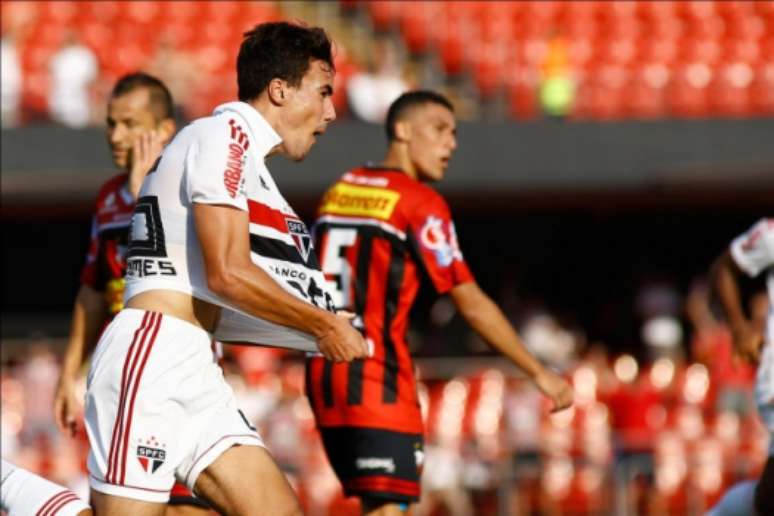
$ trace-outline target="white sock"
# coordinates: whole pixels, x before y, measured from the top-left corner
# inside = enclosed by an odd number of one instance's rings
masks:
[[[705,516],[743,516],[756,515],[755,510],[753,505],[755,489],[757,485],[757,481],[751,480],[736,484],[729,490],[725,494],[721,499]]]
[[[88,505],[69,490],[65,488],[2,460],[2,470],[0,474],[0,507],[7,512],[9,516],[76,516],[82,511],[90,509]]]

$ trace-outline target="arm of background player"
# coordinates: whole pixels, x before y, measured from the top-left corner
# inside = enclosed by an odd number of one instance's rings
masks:
[[[566,381],[542,365],[525,347],[515,330],[502,312],[489,296],[485,294],[475,282],[466,282],[453,287],[449,292],[456,306],[466,320],[477,333],[492,347],[507,357],[515,364],[527,373],[529,377],[544,394],[552,399],[555,411],[569,407],[574,399],[572,389]]]
[[[101,327],[106,319],[108,312],[104,295],[86,284],[82,284],[76,297],[74,305],[68,344],[63,357],[63,363],[54,402],[54,414],[56,423],[61,431],[74,436],[76,429],[76,417],[78,405],[74,395],[74,384],[85,355],[90,354],[95,343]]]
[[[284,290],[274,279],[250,260],[249,233],[249,217],[247,212],[233,207],[193,202],[193,208],[196,230],[201,244],[209,289],[245,312],[268,321],[291,327],[312,335],[316,338],[320,352],[330,360],[347,361],[367,355],[367,346],[361,335],[349,323],[350,316],[337,316],[298,299]]]
[[[744,359],[752,363],[758,363],[760,349],[763,344],[763,334],[756,330],[746,316],[743,309],[739,286],[739,278],[742,272],[733,260],[731,252],[727,251],[716,260],[711,270],[711,282],[729,324],[733,337],[736,352]]]

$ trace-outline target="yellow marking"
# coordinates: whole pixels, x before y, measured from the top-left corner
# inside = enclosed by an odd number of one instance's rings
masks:
[[[389,220],[401,195],[397,192],[375,187],[357,186],[345,183],[338,183],[325,194],[320,211],[324,214],[352,215],[373,217],[378,219]]]

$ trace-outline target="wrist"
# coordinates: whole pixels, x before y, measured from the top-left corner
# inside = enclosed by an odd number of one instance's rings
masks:
[[[315,308],[314,311],[315,312],[314,316],[308,319],[310,322],[310,333],[318,340],[328,334],[335,325],[335,318],[336,316],[324,310]]]

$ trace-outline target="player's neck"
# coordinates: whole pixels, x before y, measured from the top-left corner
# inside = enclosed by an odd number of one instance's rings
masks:
[[[391,144],[388,149],[387,153],[381,165],[383,168],[399,169],[405,172],[410,177],[415,180],[417,180],[417,171],[408,155],[407,149],[399,144]]]

